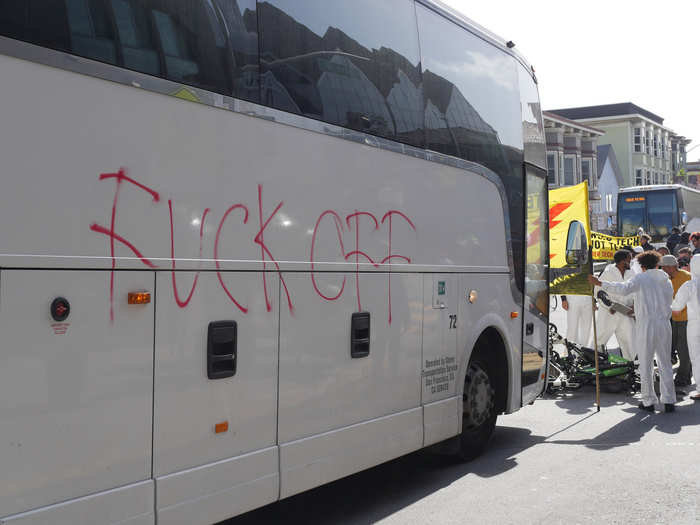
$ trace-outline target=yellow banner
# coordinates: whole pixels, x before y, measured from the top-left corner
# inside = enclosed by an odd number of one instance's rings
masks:
[[[637,236],[621,237],[611,236],[596,232],[591,232],[591,241],[593,257],[593,261],[612,260],[615,252],[626,246],[636,246],[639,242]]]
[[[589,216],[588,191],[588,185],[585,181],[578,185],[559,188],[549,191],[550,263],[550,293],[585,295],[592,295],[592,289],[587,279],[591,266],[588,255],[587,250],[590,245],[591,234]],[[570,259],[567,263],[567,248],[569,252]]]

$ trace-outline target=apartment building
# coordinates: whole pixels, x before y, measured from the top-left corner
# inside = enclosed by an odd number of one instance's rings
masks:
[[[604,135],[604,131],[563,117],[548,111],[543,111],[546,141],[548,174],[548,183],[550,188],[579,184],[585,180],[589,181],[589,188],[592,192],[597,187],[597,152],[598,140]]]
[[[613,146],[622,173],[624,186],[672,183],[680,170],[686,167],[686,147],[691,141],[665,126],[663,118],[632,103],[624,103],[550,110],[547,114],[572,121],[605,132],[598,140],[599,145],[609,144]]]

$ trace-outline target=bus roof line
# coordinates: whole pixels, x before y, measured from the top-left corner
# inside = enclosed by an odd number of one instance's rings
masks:
[[[533,67],[519,51],[508,47],[507,42],[504,38],[491,31],[439,0],[416,0],[416,2],[428,8],[487,42],[495,46],[501,51],[510,55],[520,62],[522,66],[526,69],[536,83],[537,81]]]
[[[700,190],[687,186],[680,184],[660,184],[658,185],[648,185],[636,186],[621,188],[618,191],[618,193],[624,193],[644,191],[658,191],[672,189],[681,189],[700,194]]]

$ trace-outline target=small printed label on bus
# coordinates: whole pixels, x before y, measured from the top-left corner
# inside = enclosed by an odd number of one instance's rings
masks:
[[[55,335],[65,335],[70,325],[70,323],[52,323],[51,326],[53,330]]]

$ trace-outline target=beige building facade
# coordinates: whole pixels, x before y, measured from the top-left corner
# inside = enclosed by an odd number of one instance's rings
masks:
[[[622,174],[624,187],[642,185],[672,183],[680,170],[685,168],[686,164],[685,148],[690,141],[664,125],[664,119],[632,103],[624,103],[552,110],[547,112],[605,132],[598,140],[598,144],[611,144],[614,148]]]

